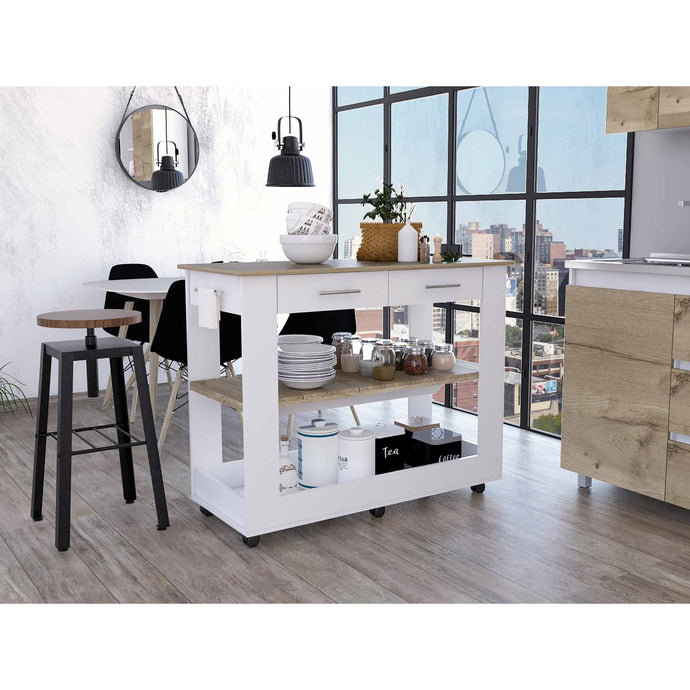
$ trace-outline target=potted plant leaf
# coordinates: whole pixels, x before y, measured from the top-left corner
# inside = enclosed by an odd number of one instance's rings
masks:
[[[405,200],[402,185],[398,192],[393,185],[384,182],[381,189],[377,189],[371,194],[363,194],[361,205],[373,207],[364,216],[363,220],[370,219],[375,222],[360,222],[362,241],[357,253],[357,259],[361,261],[376,261],[393,262],[398,260],[398,233],[408,220],[415,206]],[[411,223],[419,235],[422,228],[422,223]]]
[[[30,406],[24,393],[20,386],[23,385],[14,377],[4,371],[9,362],[4,365],[0,366],[0,407],[3,412],[10,412],[14,414],[15,410],[21,409],[30,414],[31,414]]]

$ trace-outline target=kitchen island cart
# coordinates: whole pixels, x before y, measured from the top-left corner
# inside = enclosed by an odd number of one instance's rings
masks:
[[[465,259],[455,264],[408,264],[334,260],[314,265],[273,262],[179,265],[186,272],[191,496],[206,514],[213,514],[241,533],[246,544],[256,545],[261,534],[366,510],[381,515],[384,506],[467,487],[474,487],[501,478],[504,370],[505,282],[507,261]],[[478,372],[478,444],[466,443],[469,455],[460,459],[396,471],[348,482],[280,495],[279,490],[279,416],[407,397],[409,417],[432,417],[432,395],[444,384],[476,378]],[[354,308],[408,305],[409,332],[422,339],[433,339],[433,304],[471,299],[481,299],[480,364],[458,361],[452,371],[413,376],[398,371],[393,381],[381,382],[341,372],[323,387],[312,390],[295,390],[278,383],[277,363],[277,314]],[[198,312],[199,288],[213,289],[218,296],[221,310],[242,316],[242,376],[218,377],[219,345],[218,330],[199,327]],[[225,404],[243,413],[244,459],[223,462],[221,408]]]

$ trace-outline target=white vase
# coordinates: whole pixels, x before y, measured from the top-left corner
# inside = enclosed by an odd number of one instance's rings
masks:
[[[398,233],[398,262],[418,262],[418,234],[414,227],[408,222],[402,227]]]

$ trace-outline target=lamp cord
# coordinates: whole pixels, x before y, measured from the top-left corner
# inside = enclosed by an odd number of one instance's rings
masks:
[[[124,123],[130,105],[134,94],[137,87],[134,86],[130,94],[122,116],[120,126]],[[191,119],[190,119],[184,103],[178,88],[175,85],[174,88],[180,102],[186,118],[191,127]],[[166,154],[167,152],[167,144],[166,146]],[[167,132],[166,137],[167,139]],[[166,114],[167,117],[167,111]]]
[[[289,134],[291,134],[291,88],[289,85]]]

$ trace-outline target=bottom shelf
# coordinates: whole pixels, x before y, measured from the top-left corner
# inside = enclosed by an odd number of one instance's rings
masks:
[[[463,441],[463,457],[448,461],[404,469],[341,484],[334,484],[312,489],[302,489],[281,496],[278,491],[278,476],[276,470],[275,493],[261,497],[261,511],[252,510],[253,517],[249,520],[244,485],[244,460],[228,461],[212,471],[195,469],[193,499],[247,537],[394,504],[501,479],[501,458],[481,458],[474,443]],[[297,463],[296,451],[291,451],[291,458]],[[468,455],[464,455],[466,443]]]

